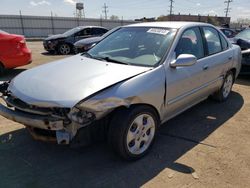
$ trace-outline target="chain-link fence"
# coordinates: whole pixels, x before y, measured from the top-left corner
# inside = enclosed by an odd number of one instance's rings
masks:
[[[100,26],[105,27],[109,29],[119,26],[131,24],[135,23],[135,21],[129,20],[111,20],[99,19],[85,18],[65,17],[42,16],[29,16],[19,14],[21,15],[0,15],[0,29],[10,33],[22,35],[26,37],[45,37],[51,34],[59,34],[65,32],[65,31],[78,26]]]

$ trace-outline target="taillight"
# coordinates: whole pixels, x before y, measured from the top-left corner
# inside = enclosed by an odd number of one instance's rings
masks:
[[[17,48],[19,49],[23,47],[26,43],[26,41],[27,40],[23,39],[17,43]]]
[[[20,41],[21,44],[25,44],[26,42],[26,40],[24,39]]]

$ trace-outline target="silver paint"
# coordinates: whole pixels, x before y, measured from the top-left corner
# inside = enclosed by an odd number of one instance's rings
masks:
[[[156,22],[152,23],[142,23],[133,25],[127,27],[159,27],[176,28],[178,31],[174,41],[163,63],[155,68],[142,67],[109,63],[83,57],[79,55],[35,68],[22,73],[12,80],[9,90],[13,95],[29,104],[36,105],[40,107],[67,107],[72,109],[76,108],[94,113],[97,119],[99,119],[121,106],[129,107],[136,104],[144,104],[149,105],[157,111],[162,123],[173,117],[208,97],[211,94],[219,90],[222,86],[226,73],[230,70],[235,69],[237,78],[241,64],[241,52],[239,47],[229,44],[229,48],[222,52],[197,60],[197,63],[184,67],[170,67],[176,60],[175,53],[175,49],[182,34],[186,29],[196,26],[212,26],[208,24],[199,23],[177,22]],[[79,128],[87,125],[73,124],[75,125],[68,125],[66,129],[73,137]],[[10,118],[2,113],[2,109],[0,109],[0,114],[8,118]]]

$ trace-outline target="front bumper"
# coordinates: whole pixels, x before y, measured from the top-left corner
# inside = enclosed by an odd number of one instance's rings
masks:
[[[33,138],[36,140],[52,142],[56,142],[59,144],[70,144],[70,142],[73,138],[74,136],[71,131],[66,128],[62,119],[58,119],[53,117],[48,117],[40,115],[32,114],[20,111],[16,109],[12,109],[1,104],[0,105],[0,115],[6,118],[15,122],[20,123],[26,126]]]
[[[88,135],[84,140],[89,140],[92,133],[88,127],[92,127],[93,123],[96,121],[96,117],[91,115],[93,114],[86,111],[82,111],[76,108],[68,109],[70,108],[64,108],[42,107],[31,105],[19,99],[12,95],[10,91],[8,91],[9,84],[10,83],[6,82],[0,85],[0,94],[3,94],[0,97],[1,100],[0,105],[0,115],[8,119],[21,124],[25,125],[33,137],[34,139],[44,141],[57,141],[58,144],[70,144],[70,145],[82,142],[77,138],[83,134],[78,134],[79,131],[84,132]]]
[[[84,48],[79,47],[75,47],[75,53],[78,54],[76,53],[81,53],[85,52]]]
[[[56,45],[58,44],[48,41],[44,41],[43,44],[45,50],[48,51],[55,51],[56,49]]]
[[[13,110],[1,104],[0,105],[0,115],[8,119],[24,125],[47,130],[53,130],[55,131],[64,129],[63,122],[63,120],[53,118],[53,119],[50,117],[46,117],[39,115],[37,115],[26,113],[19,111]]]

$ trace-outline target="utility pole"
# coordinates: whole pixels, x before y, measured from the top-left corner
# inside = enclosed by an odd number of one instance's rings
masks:
[[[231,9],[230,7],[230,3],[234,1],[232,0],[226,0],[224,3],[226,4],[225,13],[225,17],[228,17],[228,15]]]
[[[170,15],[170,22],[172,20],[173,8],[173,6],[174,0],[170,0],[170,11],[169,9]]]
[[[173,13],[173,6],[174,0],[170,0],[170,15],[174,14]]]
[[[109,18],[107,16],[108,11],[108,7],[105,2],[103,8],[103,12],[105,15],[105,19]]]

